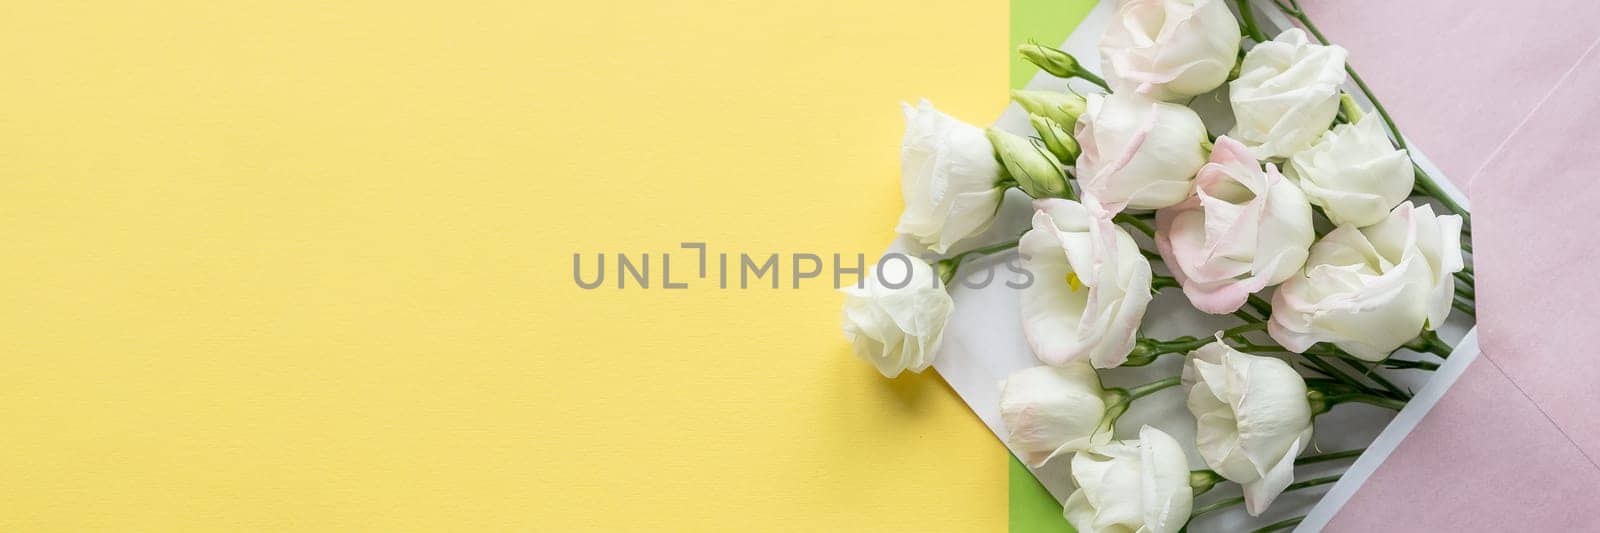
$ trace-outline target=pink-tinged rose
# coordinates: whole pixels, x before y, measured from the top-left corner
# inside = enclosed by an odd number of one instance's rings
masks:
[[[1085,113],[1078,118],[1074,135],[1083,150],[1075,163],[1080,185],[1087,195],[1093,195],[1109,212],[1116,213],[1126,208],[1157,209],[1177,204],[1190,196],[1194,175],[1206,161],[1209,145],[1207,131],[1199,116],[1188,107],[1154,100],[1134,94],[1119,93],[1110,95],[1089,95]]]
[[[1379,361],[1424,330],[1440,327],[1451,311],[1454,287],[1453,275],[1464,267],[1460,246],[1462,219],[1455,215],[1436,216],[1431,206],[1414,207],[1410,201],[1400,204],[1382,222],[1361,229],[1341,225],[1312,246],[1305,268],[1276,289],[1268,334],[1281,345],[1295,351],[1304,351],[1317,342],[1330,342],[1364,360]]]
[[[1269,163],[1264,172],[1248,148],[1226,136],[1219,138],[1208,162],[1197,174],[1195,195],[1181,204],[1157,211],[1155,243],[1164,261],[1180,283],[1186,296],[1196,308],[1207,313],[1224,314],[1238,310],[1251,294],[1286,280],[1302,268],[1315,234],[1310,206],[1302,192]]]
[[[1110,220],[1111,215],[1101,210],[1091,197],[1083,203],[1060,199],[1036,200],[1032,229],[1022,236],[1019,247],[1024,268],[1034,275],[1034,281],[1020,292],[1022,330],[1036,356],[1045,363],[1058,366],[1085,359],[1098,368],[1113,368],[1126,361],[1149,301],[1152,275],[1148,261],[1140,252],[1134,239]]]
[[[1167,101],[1181,100],[1216,89],[1225,81],[1236,62],[1241,36],[1239,25],[1223,0],[1131,0],[1122,2],[1099,44],[1106,79],[1116,92],[1132,92]]]

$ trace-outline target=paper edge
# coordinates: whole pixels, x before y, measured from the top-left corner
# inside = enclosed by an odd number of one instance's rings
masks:
[[[1294,532],[1321,531],[1361,488],[1453,386],[1466,369],[1481,353],[1477,339],[1478,326],[1475,320],[1445,362],[1379,434],[1367,448],[1312,508]],[[1408,155],[1429,175],[1438,178],[1438,187],[1470,213],[1470,200],[1424,153],[1408,142]],[[1257,23],[1278,31],[1297,26],[1268,0],[1244,0],[1254,5]],[[1373,104],[1350,79],[1343,84],[1353,97],[1370,108]]]
[[[1477,327],[1468,331],[1445,362],[1384,429],[1311,510],[1296,531],[1319,531],[1331,520],[1377,470],[1457,381],[1469,365],[1479,357],[1480,351],[1477,339]]]
[[[1384,428],[1368,447],[1310,510],[1305,519],[1294,531],[1321,531],[1410,434],[1420,422],[1455,384],[1465,370],[1480,354],[1477,338],[1478,325],[1474,323],[1467,331],[1450,356],[1406,406]],[[1465,209],[1470,210],[1469,198],[1423,153],[1413,145],[1408,151],[1413,160],[1430,175],[1441,179],[1438,186]],[[1248,0],[1256,7],[1256,21],[1266,29],[1279,30],[1294,27],[1292,21],[1267,0]],[[1093,27],[1092,19],[1110,17],[1114,2],[1101,1],[1080,22],[1080,27]],[[1013,122],[1021,111],[1013,102],[994,123]],[[1347,80],[1344,85],[1354,98],[1371,108],[1371,103],[1352,81]],[[1059,494],[1040,478],[1037,468],[1025,464],[1030,473],[1046,487],[1059,502],[1067,496]],[[1014,458],[1018,455],[987,420],[982,420],[1000,440]],[[951,387],[974,415],[983,418],[961,391]],[[1027,86],[1032,86],[1041,79],[1053,79],[1049,74],[1041,71],[1035,74]],[[1090,38],[1075,30],[1067,37],[1067,41]],[[902,248],[898,238],[888,251]],[[933,369],[943,376],[936,361]]]

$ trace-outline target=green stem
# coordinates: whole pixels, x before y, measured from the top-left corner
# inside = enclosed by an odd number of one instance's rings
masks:
[[[1305,514],[1300,516],[1289,518],[1260,528],[1253,530],[1252,533],[1268,533],[1291,528],[1301,523],[1306,518]]]
[[[1244,503],[1246,499],[1242,496],[1217,501],[1195,509],[1191,512],[1190,521],[1199,516]],[[1284,489],[1284,493],[1302,489],[1336,482],[1341,476],[1334,475],[1298,482],[1290,485]]]
[[[1436,180],[1413,161],[1413,170],[1416,181],[1416,187],[1420,192],[1441,202],[1449,211],[1462,217],[1464,231],[1470,231],[1470,213],[1443,190]],[[1381,116],[1388,116],[1383,114],[1382,108],[1369,92],[1367,96],[1379,111]],[[1470,242],[1463,241],[1462,245],[1463,249],[1470,253],[1471,249]],[[1353,79],[1360,80],[1354,74],[1354,70],[1346,70],[1351,73]],[[1395,138],[1399,140],[1400,134],[1396,131]],[[1404,149],[1403,142],[1400,147]],[[1390,127],[1394,128],[1391,122]]]
[[[1428,371],[1436,371],[1441,367],[1438,363],[1397,359],[1391,357],[1379,362],[1384,366],[1395,369],[1414,369]]]
[[[1075,73],[1076,76],[1104,89],[1110,93],[1111,89],[1106,81],[1102,78],[1084,69],[1080,68]]]
[[[1375,393],[1358,379],[1338,369],[1319,357],[1319,355],[1330,355],[1343,359],[1356,360],[1353,356],[1334,346],[1325,345],[1316,347],[1301,355],[1307,359],[1322,373],[1356,387]],[[1391,396],[1401,399],[1409,399],[1411,396],[1381,376],[1370,372],[1370,369],[1359,369],[1387,392],[1378,394]],[[1247,305],[1266,318],[1270,317],[1272,312],[1271,304],[1257,295],[1250,295],[1247,300]],[[1259,323],[1265,328],[1265,320],[1252,317],[1248,313],[1236,312],[1235,315],[1248,322]],[[1275,347],[1285,353],[1293,353],[1281,347]]]
[[[955,277],[957,270],[969,255],[988,255],[1013,249],[1019,245],[1020,239],[990,245],[966,251],[951,257],[937,261],[934,266],[940,277],[943,284],[948,285]]]
[[[1335,347],[1325,345],[1329,353],[1365,377],[1371,380],[1387,391],[1387,395],[1402,400],[1408,400],[1411,396],[1406,392],[1380,374],[1375,372],[1376,366],[1347,353]]]
[[[1190,521],[1200,516],[1219,510],[1235,506],[1244,503],[1244,497],[1240,496],[1216,501],[1207,505],[1196,508],[1191,512]]]
[[[1476,318],[1475,309],[1475,304],[1471,301],[1457,295],[1452,304],[1453,308],[1466,314],[1471,317]]]
[[[1441,358],[1448,358],[1453,348],[1442,340],[1435,331],[1424,331],[1416,338],[1403,345],[1404,348],[1410,349],[1419,353],[1430,353]]]
[[[1440,367],[1437,363],[1396,359],[1391,356],[1375,364],[1394,369],[1417,369],[1431,371],[1436,370]],[[1238,350],[1251,353],[1280,353],[1287,354],[1295,352],[1279,345],[1273,344],[1263,344],[1245,343],[1234,346]]]
[[[1247,304],[1258,313],[1264,317],[1270,318],[1272,310],[1271,303],[1257,295],[1252,294],[1247,297]]]
[[[1358,379],[1339,369],[1315,353],[1308,352],[1299,354],[1308,361],[1315,370],[1330,377],[1337,382],[1357,390],[1376,395],[1380,395],[1385,393],[1373,389],[1362,382]]]
[[[1157,275],[1153,275],[1152,280],[1152,292],[1158,292],[1167,288],[1176,288],[1181,286],[1175,277]]]
[[[1162,355],[1174,353],[1185,354],[1216,341],[1216,336],[1199,337],[1191,336],[1184,336],[1168,340],[1160,340],[1145,338],[1138,339],[1127,360],[1122,366],[1146,366]],[[1265,330],[1266,324],[1258,322],[1252,322],[1224,330],[1219,333],[1223,338],[1236,338],[1253,331]]]
[[[1359,391],[1341,383],[1324,380],[1307,380],[1308,389],[1307,398],[1311,404],[1313,415],[1320,415],[1328,412],[1335,406],[1345,403],[1363,403],[1397,411],[1404,408],[1406,401]]]
[[[1249,0],[1237,0],[1237,5],[1244,30],[1246,35],[1257,42],[1265,42],[1267,39],[1264,34],[1258,27],[1255,22],[1251,5]]]
[[[1331,398],[1334,405],[1341,403],[1362,403],[1397,411],[1405,408],[1406,402],[1390,398],[1386,398],[1368,394],[1354,394]]]
[[[1237,340],[1245,340],[1241,338],[1243,334],[1256,331],[1265,331],[1268,325],[1264,322],[1248,322],[1245,324],[1224,330],[1220,334],[1225,338],[1234,338]]]
[[[1119,213],[1114,218],[1115,222],[1131,225],[1146,235],[1153,238],[1156,232],[1155,228],[1145,221],[1134,216],[1124,213]]]
[[[1176,353],[1185,354],[1200,347],[1215,341],[1215,337],[1204,337],[1185,336],[1167,340],[1160,340],[1145,338],[1138,339],[1127,360],[1122,366],[1138,367],[1147,365],[1154,361],[1162,355]]]
[[[1181,377],[1175,376],[1127,389],[1128,401],[1130,402],[1149,395],[1155,392],[1181,384]]]
[[[1395,145],[1400,149],[1409,151],[1404,137],[1398,128],[1393,118],[1358,72],[1346,63],[1346,71],[1351,79],[1364,94],[1392,134]],[[1443,191],[1435,179],[1413,162],[1413,166],[1418,188],[1423,192],[1439,201],[1452,212],[1461,216],[1465,225],[1470,225],[1470,214],[1453,199]],[[1277,5],[1285,14],[1294,18],[1324,46],[1330,42],[1304,11],[1298,8],[1297,2],[1293,8],[1277,1]]]
[[[1304,456],[1295,460],[1294,465],[1301,466],[1337,460],[1359,456],[1367,450],[1364,448],[1337,452],[1332,452],[1318,455]]]
[[[1105,389],[1105,394],[1102,398],[1107,406],[1101,424],[1101,429],[1108,430],[1114,428],[1115,423],[1128,409],[1135,400],[1149,395],[1161,390],[1181,384],[1181,376],[1175,376],[1127,389],[1117,388],[1111,388]]]

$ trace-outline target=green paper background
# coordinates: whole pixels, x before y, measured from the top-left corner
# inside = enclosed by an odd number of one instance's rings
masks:
[[[1014,51],[1018,45],[1033,40],[1046,45],[1061,44],[1096,4],[1096,0],[1011,0],[1010,33],[1010,50]],[[1009,530],[1013,533],[1022,533],[1075,531],[1063,518],[1061,506],[1016,458],[1012,457],[1009,462]],[[1023,88],[1039,70],[1015,53],[1011,53],[1010,84],[1011,89]]]

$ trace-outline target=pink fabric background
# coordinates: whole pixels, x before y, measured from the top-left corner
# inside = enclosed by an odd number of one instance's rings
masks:
[[[1600,1],[1554,0],[1527,3],[1477,0],[1302,0],[1327,37],[1350,49],[1350,62],[1382,98],[1412,143],[1420,147],[1468,194],[1473,204],[1481,356],[1327,527],[1328,531],[1600,531],[1600,381],[1600,352],[1591,338],[1600,339],[1600,104]]]

